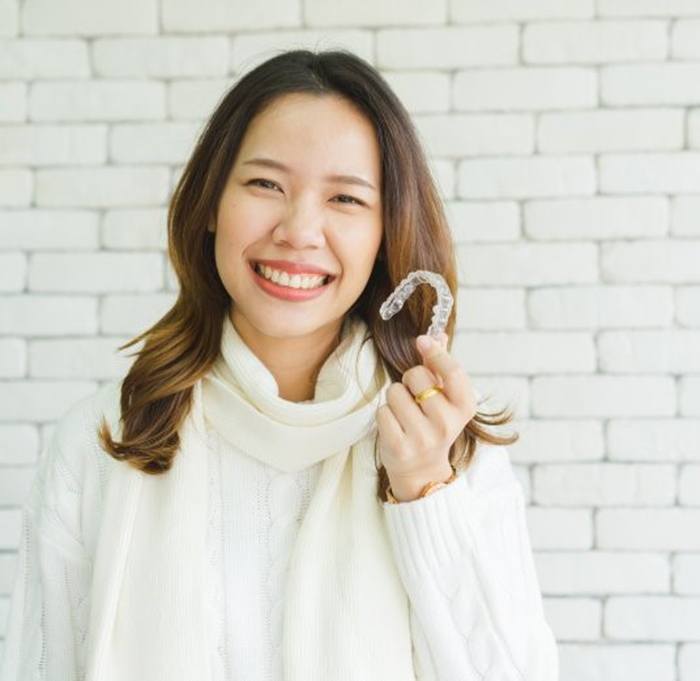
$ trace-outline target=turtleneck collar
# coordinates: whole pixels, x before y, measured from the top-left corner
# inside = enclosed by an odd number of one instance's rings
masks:
[[[376,412],[391,381],[383,366],[373,341],[367,338],[367,324],[360,317],[347,317],[343,322],[340,342],[323,364],[318,376],[313,399],[305,402],[291,402],[280,397],[276,379],[240,336],[227,314],[223,325],[220,354],[212,368],[202,381],[204,417],[227,440],[239,449],[278,469],[289,472],[303,469],[348,448],[376,426]]]

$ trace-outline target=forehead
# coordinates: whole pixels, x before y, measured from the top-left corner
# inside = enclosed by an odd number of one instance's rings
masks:
[[[373,124],[352,102],[336,95],[317,95],[293,93],[278,98],[255,116],[249,124],[237,157],[237,166],[254,157],[272,158],[284,164],[297,174],[322,175],[329,173],[358,174],[373,183],[379,183],[381,167],[379,146]]]

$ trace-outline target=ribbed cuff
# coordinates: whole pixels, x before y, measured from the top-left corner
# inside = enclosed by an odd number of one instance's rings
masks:
[[[452,483],[423,498],[396,504],[383,502],[386,526],[399,570],[405,578],[421,582],[426,573],[443,576],[450,566],[458,569],[465,554],[476,549],[472,527],[479,523],[484,508],[504,495],[518,494],[519,488],[515,482],[502,485],[483,494],[474,493],[466,474],[462,471]]]

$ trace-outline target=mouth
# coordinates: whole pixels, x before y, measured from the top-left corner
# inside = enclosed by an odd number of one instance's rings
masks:
[[[267,279],[259,268],[260,265],[257,261],[249,260],[248,263],[253,272],[263,278],[267,281],[273,284],[280,285],[270,279]],[[329,274],[324,277],[323,282],[319,286],[314,288],[321,288],[333,282],[337,277]],[[309,289],[300,288],[296,289],[292,287],[287,287],[293,290],[305,291],[314,290],[313,288]],[[289,276],[292,277],[291,273]]]

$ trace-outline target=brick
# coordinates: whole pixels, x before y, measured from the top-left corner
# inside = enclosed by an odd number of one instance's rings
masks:
[[[14,550],[18,549],[22,526],[22,513],[21,509],[4,509],[0,508],[0,549],[7,550],[7,549]]]
[[[106,295],[103,301],[100,316],[100,332],[107,334],[130,334],[135,335],[152,326],[175,304],[176,296],[171,293],[164,294],[112,295]]]
[[[132,209],[110,210],[105,215],[102,228],[102,239],[104,247],[120,250],[167,250],[167,209],[162,207],[157,209]]]
[[[700,103],[700,65],[691,63],[668,63],[661,64],[627,65],[609,65],[601,67],[600,82],[601,103],[608,106],[651,105],[687,105]]]
[[[525,202],[523,209],[523,231],[531,239],[560,240],[603,239],[664,236],[668,233],[669,215],[669,203],[667,199],[655,196],[649,197],[596,197],[577,199],[533,200]]]
[[[231,38],[231,45],[229,66],[230,72],[239,73],[247,71],[260,63],[286,49],[308,49],[315,52],[319,50],[345,48],[370,63],[374,63],[374,31],[352,27],[345,29],[335,29],[330,27],[322,30],[310,29],[291,30],[283,29],[271,31],[254,31],[234,34]]]
[[[24,288],[25,284],[27,268],[27,262],[25,254],[21,253],[0,253],[0,291],[7,292],[20,291]]]
[[[165,122],[153,124],[126,124],[113,126],[110,132],[109,147],[110,158],[117,163],[122,164],[135,163],[158,164],[186,163],[192,151],[201,127],[198,123]]]
[[[674,381],[671,377],[643,376],[614,376],[601,374],[586,376],[537,376],[531,380],[531,412],[538,417],[590,417],[605,418],[643,416],[659,417],[676,415],[676,395]]]
[[[163,204],[166,200],[169,188],[169,175],[166,168],[156,167],[141,168],[137,167],[110,167],[106,166],[87,169],[42,169],[36,172],[36,203],[40,206],[97,208],[123,206],[157,206]]]
[[[415,118],[416,126],[429,155],[441,157],[453,157],[495,155],[528,154],[534,152],[534,119],[529,115],[507,114],[473,115],[450,115],[419,116]]]
[[[518,60],[518,27],[514,24],[507,25],[483,26],[470,26],[423,27],[416,29],[379,29],[376,38],[377,67],[396,69],[427,68],[449,69],[478,66],[496,66],[515,65]]]
[[[78,126],[32,125],[0,126],[0,164],[37,166],[52,165],[84,165],[105,163],[107,155],[106,151],[107,127],[102,125]]]
[[[457,258],[461,276],[460,281],[461,285],[501,285],[536,286],[548,284],[559,284],[593,282],[597,280],[597,251],[594,245],[585,243],[569,244],[518,242],[513,244],[477,244],[457,245]],[[498,263],[499,267],[494,267],[494,263]]]
[[[17,568],[17,553],[0,553],[0,594],[10,594],[12,589]],[[9,595],[4,600],[7,604],[5,611],[6,615],[9,616]],[[0,602],[2,602],[3,598],[0,595]],[[0,650],[0,660],[1,658],[1,648]],[[0,610],[2,609],[2,605],[0,605]]]
[[[194,4],[186,0],[161,0],[162,30],[169,33],[223,32],[262,28],[268,29],[298,26],[302,23],[302,11],[299,0],[272,0],[265,4],[226,0],[209,0],[205,3]]]
[[[700,551],[700,534],[697,530],[700,519],[700,509],[660,508],[658,509],[599,509],[596,518],[596,531],[599,548],[638,550],[683,551]]]
[[[104,121],[151,120],[162,119],[165,115],[165,83],[148,80],[106,80],[104,81],[39,81],[32,84],[29,96],[29,116],[32,121]]]
[[[13,210],[0,211],[0,221],[4,228],[0,233],[0,249],[17,250],[93,250],[99,247],[98,230],[98,214],[90,211],[66,210],[17,209]]]
[[[455,187],[456,183],[455,170],[453,161],[445,159],[436,159],[428,158],[429,168],[441,199],[446,200],[455,198]]]
[[[671,57],[674,59],[696,59],[700,58],[700,20],[678,20],[673,22],[671,30]]]
[[[8,381],[0,382],[0,421],[12,422],[17,421],[24,421],[32,423],[47,421],[54,421],[62,416],[74,404],[85,397],[94,393],[97,388],[97,383],[89,381]]]
[[[700,416],[700,379],[692,376],[681,377],[679,384],[679,405],[680,415],[685,416]]]
[[[167,98],[167,105],[168,117],[173,119],[202,120],[208,117],[214,110],[219,101],[225,94],[228,88],[233,84],[224,79],[211,79],[191,80],[174,80],[168,83]]]
[[[150,77],[154,78],[223,76],[228,72],[229,50],[228,38],[222,36],[203,37],[111,38],[98,39],[93,43],[92,52],[95,74],[99,76],[114,77]]]
[[[159,289],[162,285],[163,271],[163,256],[159,253],[134,253],[56,254],[36,253],[31,256],[29,275],[29,290],[34,291],[79,292],[93,293],[102,292],[150,291]]]
[[[526,63],[563,64],[602,64],[606,62],[645,61],[656,61],[665,59],[668,51],[667,22],[657,20],[640,20],[638,21],[591,21],[559,22],[555,21],[527,24],[523,31],[523,58]]]
[[[458,195],[463,198],[499,198],[547,198],[592,195],[596,190],[596,173],[592,157],[584,156],[552,156],[526,159],[466,159],[459,162]]]
[[[676,236],[700,236],[700,196],[677,196],[672,198],[671,202],[670,223],[670,233]]]
[[[32,295],[6,295],[0,298],[0,333],[30,336],[94,335],[97,330],[97,299],[92,297],[78,296]]]
[[[692,681],[697,669],[700,668],[700,643],[686,643],[678,646],[679,649],[678,658],[679,681]]]
[[[507,241],[514,241],[520,238],[520,212],[517,202],[509,200],[499,202],[491,201],[478,202],[474,201],[449,201],[444,206],[453,237],[456,242]]]
[[[34,180],[32,172],[24,169],[4,169],[0,168],[0,207],[6,206],[11,207],[21,207],[28,206],[32,199]]]
[[[478,69],[459,71],[455,74],[454,87],[454,109],[460,111],[469,110],[473,111],[494,110],[521,111],[555,109],[577,109],[594,107],[597,103],[597,75],[593,69],[580,67],[520,67],[516,68]]]
[[[690,111],[688,114],[688,147],[692,149],[700,148],[700,116],[698,111]]]
[[[676,489],[676,470],[674,465],[611,463],[536,464],[533,471],[533,498],[539,504],[553,506],[665,506],[674,504]]]
[[[616,286],[593,285],[589,286],[557,286],[534,289],[528,294],[527,309],[530,328],[551,329],[643,328],[648,327],[671,326],[673,322],[673,291],[671,287],[655,286]]]
[[[134,360],[119,352],[118,347],[129,339],[121,337],[111,338],[69,339],[63,340],[57,339],[35,340],[29,342],[29,376],[33,378],[46,379],[109,379],[124,376]],[[56,362],[56,357],[62,357],[61,362]]]
[[[700,260],[700,241],[694,240],[650,240],[603,243],[600,262],[602,279],[610,282],[671,283],[683,284],[693,282],[700,282],[700,269],[697,264]]]
[[[539,374],[546,373],[591,372],[596,367],[594,344],[590,334],[578,333],[518,332],[511,331],[499,333],[468,333],[462,332],[456,338],[452,348],[468,360],[465,365],[468,371],[477,370],[481,373]]]
[[[456,325],[458,329],[473,330],[522,329],[526,328],[526,318],[524,312],[524,293],[523,289],[509,288],[500,289],[486,288],[459,288],[456,303]]]
[[[428,3],[417,0],[405,0],[400,4],[387,0],[377,0],[371,3],[349,3],[342,0],[304,0],[304,22],[310,26],[346,26],[427,25],[444,23],[448,16],[447,0],[438,0]]]
[[[21,506],[24,502],[28,495],[33,481],[35,477],[35,468],[32,466],[11,466],[2,468],[2,476],[0,476],[0,496],[5,504]]]
[[[8,82],[4,83],[0,82],[0,121],[5,122],[22,122],[26,120],[28,111],[27,94],[28,88],[26,83],[20,82]]]
[[[37,463],[39,450],[39,439],[36,427],[26,424],[11,424],[9,425],[0,425],[0,465],[28,465]],[[2,577],[0,577],[0,592],[2,592]],[[0,575],[3,570],[0,566]]]
[[[600,368],[607,373],[666,373],[676,374],[700,372],[700,331],[686,331],[674,329],[660,330],[610,331],[603,332],[597,337],[599,362]]]
[[[685,113],[681,110],[600,110],[596,111],[556,113],[545,113],[540,117],[537,133],[537,146],[539,151],[546,153],[567,153],[674,150],[682,149],[684,145]]]
[[[510,21],[521,20],[571,18],[592,18],[595,13],[595,6],[593,0],[529,0],[525,3],[514,0],[500,0],[496,3],[492,0],[453,0],[451,7],[451,17],[453,21],[462,22]]]
[[[4,56],[0,64],[0,78],[19,79],[82,78],[89,77],[90,71],[88,50],[85,41],[74,39],[17,39],[0,41],[0,50]]]
[[[0,3],[0,36],[14,36],[18,34],[19,30],[19,11],[18,0],[3,0]]]
[[[26,344],[23,339],[13,338],[0,338],[0,377],[7,378],[15,378],[24,377],[26,370]]]
[[[626,644],[603,640],[599,644],[571,645],[560,646],[560,664],[562,679],[577,678],[581,681],[613,681],[625,678],[632,678],[636,681],[676,681],[675,645],[669,644],[646,645],[641,642]]]
[[[673,584],[675,593],[683,594],[700,595],[700,554],[689,554],[676,554],[673,558]]]
[[[383,72],[382,75],[408,111],[414,114],[442,112],[447,112],[450,107],[451,76],[446,73],[416,71],[412,72],[395,72]]]
[[[587,509],[555,509],[535,507],[530,507],[527,513],[527,520],[532,548],[536,550],[565,549],[590,549],[593,544],[593,531],[591,511]],[[546,566],[548,561],[547,553],[538,559]]]
[[[154,34],[158,32],[158,10],[156,0],[126,0],[116,3],[105,0],[63,0],[60,4],[47,0],[23,0],[21,21],[23,35],[79,35],[84,36],[134,34]]]
[[[670,596],[638,596],[634,597],[612,596],[606,602],[604,612],[604,634],[613,639],[629,639],[653,641],[666,641],[697,640],[700,629],[700,598],[681,598]]]
[[[625,461],[679,461],[700,460],[700,449],[696,446],[700,439],[700,419],[653,419],[645,418],[640,420],[628,419],[611,419],[607,426],[608,454],[610,459]]]
[[[602,614],[602,605],[598,600],[591,598],[580,598],[572,597],[568,598],[544,597],[543,601],[545,616],[558,642],[565,641],[594,641],[600,637],[600,633]]]
[[[681,467],[679,481],[679,504],[686,506],[700,506],[700,464],[686,464]]]
[[[700,153],[688,152],[677,153],[621,154],[602,155],[600,159],[600,190],[604,193],[667,193],[672,194],[681,193],[700,194]]]
[[[681,326],[692,327],[700,327],[700,286],[690,286],[686,287],[680,287],[675,290],[676,298],[675,303],[676,319]]]
[[[601,16],[667,16],[667,17],[700,15],[700,8],[695,0],[598,0],[597,12]]]
[[[663,593],[669,591],[670,575],[668,560],[663,554],[611,552],[594,550],[584,553],[579,551],[567,552],[549,552],[538,556],[538,573],[543,592],[556,595],[595,595],[649,593]]]
[[[521,435],[520,439],[509,447],[512,462],[531,463],[564,461],[570,462],[602,459],[605,451],[604,439],[602,425],[599,421],[578,419],[569,421],[539,419],[520,421],[517,430]]]

